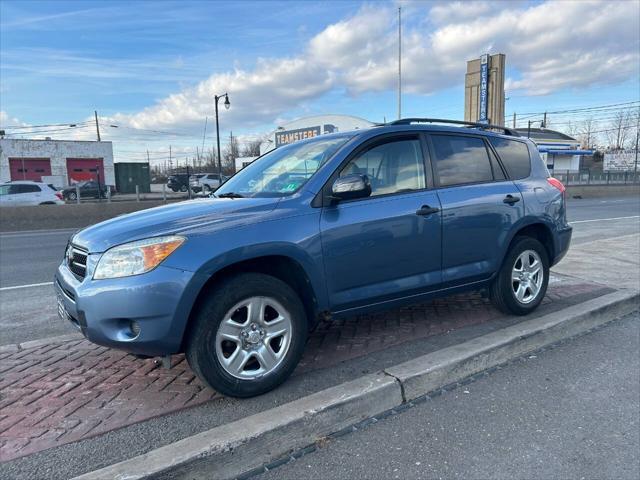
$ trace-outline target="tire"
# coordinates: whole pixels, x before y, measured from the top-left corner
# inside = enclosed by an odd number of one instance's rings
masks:
[[[171,190],[176,193],[180,190],[176,187],[171,187]]]
[[[207,184],[204,184],[202,188],[202,190],[204,194],[210,194],[212,190],[211,191],[211,187]]]
[[[69,200],[73,201],[77,200],[77,196],[76,192],[71,192],[67,194],[68,201]]]
[[[188,189],[186,185],[181,185],[180,188],[180,192],[187,192]]]
[[[546,293],[549,277],[549,262],[546,248],[537,240],[530,237],[516,237],[513,242],[504,260],[501,268],[491,286],[489,292],[490,300],[496,308],[507,314],[526,315],[536,309],[542,301]],[[543,276],[534,273],[536,269],[534,261],[541,263],[539,271]],[[532,266],[527,266],[528,262]]]
[[[188,363],[203,383],[224,395],[243,398],[251,397],[265,393],[275,388],[286,380],[295,369],[303,353],[307,337],[307,319],[302,302],[294,290],[285,283],[272,276],[255,273],[247,273],[234,276],[216,285],[196,309],[187,338],[186,355]],[[250,308],[263,314],[250,317]],[[257,308],[256,302],[262,302],[267,307]],[[274,335],[285,330],[286,334]],[[260,326],[252,328],[253,323]]]

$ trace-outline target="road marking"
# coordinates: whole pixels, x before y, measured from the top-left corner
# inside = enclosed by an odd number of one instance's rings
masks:
[[[45,286],[52,285],[53,285],[53,282],[45,282],[41,283],[31,284],[6,287],[4,287],[0,288],[0,291],[6,291],[20,289]]]
[[[572,221],[568,223],[572,224],[583,223],[594,222],[607,221],[618,220],[627,219],[640,218],[640,214],[635,216],[615,217],[610,218],[594,219],[585,220],[577,221]]]

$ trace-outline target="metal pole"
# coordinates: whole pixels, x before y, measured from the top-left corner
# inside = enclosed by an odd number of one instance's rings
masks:
[[[76,203],[79,204],[81,203],[80,196],[80,189],[78,184],[75,185],[76,193]]]
[[[95,120],[96,127],[97,133],[97,140],[98,142],[101,141],[99,126],[97,111],[94,110]]]
[[[222,174],[221,156],[220,149],[220,138],[219,129],[218,106],[218,102],[221,97],[215,95],[215,108],[216,130],[217,149],[218,161],[218,170],[219,178],[221,178]]]
[[[402,37],[401,14],[401,7],[398,7],[398,119],[401,119],[401,109],[402,87],[402,69],[401,65],[402,59]]]
[[[190,182],[190,176],[189,169],[188,160],[185,160],[186,166],[187,181],[188,193],[188,198],[191,199],[192,197],[192,192]]]
[[[528,123],[527,138],[530,138],[530,136],[531,122],[529,119]]]
[[[163,202],[167,203],[166,202],[167,198],[166,197],[166,185],[164,182],[162,185],[162,194]]]
[[[107,202],[110,203],[111,203],[111,191],[110,187],[107,187],[106,194],[107,198]]]
[[[139,185],[137,184],[135,185],[136,197],[136,202],[140,202],[139,187]]]
[[[513,115],[513,127],[515,130],[516,126],[516,112],[514,112]]]

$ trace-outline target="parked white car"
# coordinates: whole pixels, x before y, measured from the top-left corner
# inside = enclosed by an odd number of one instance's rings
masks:
[[[223,183],[229,178],[225,176],[222,176],[222,182],[220,182],[218,173],[207,173],[205,174],[198,174],[190,176],[190,186],[193,191],[197,192],[201,191],[205,194],[211,193],[211,192],[216,190]]]
[[[13,206],[26,206],[56,204],[66,204],[62,198],[62,194],[46,183],[30,181],[14,181],[0,184],[0,207]]]

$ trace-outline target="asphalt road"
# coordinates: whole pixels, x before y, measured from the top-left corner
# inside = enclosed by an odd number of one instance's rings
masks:
[[[56,268],[62,258],[67,241],[74,230],[51,230],[0,234],[0,344],[14,343],[70,333],[74,331],[71,327],[58,321],[55,312],[55,297],[50,283]],[[568,217],[574,226],[574,244],[584,243],[591,240],[616,237],[640,232],[640,198],[627,196],[602,199],[569,199],[568,204]]]
[[[640,316],[636,312],[597,331],[567,342],[553,349],[525,357],[481,379],[434,398],[355,432],[326,442],[318,450],[260,476],[259,480],[272,480],[334,478],[404,479],[448,478],[476,479],[563,478],[570,479],[597,478],[640,479],[640,379],[638,373],[640,366]]]

